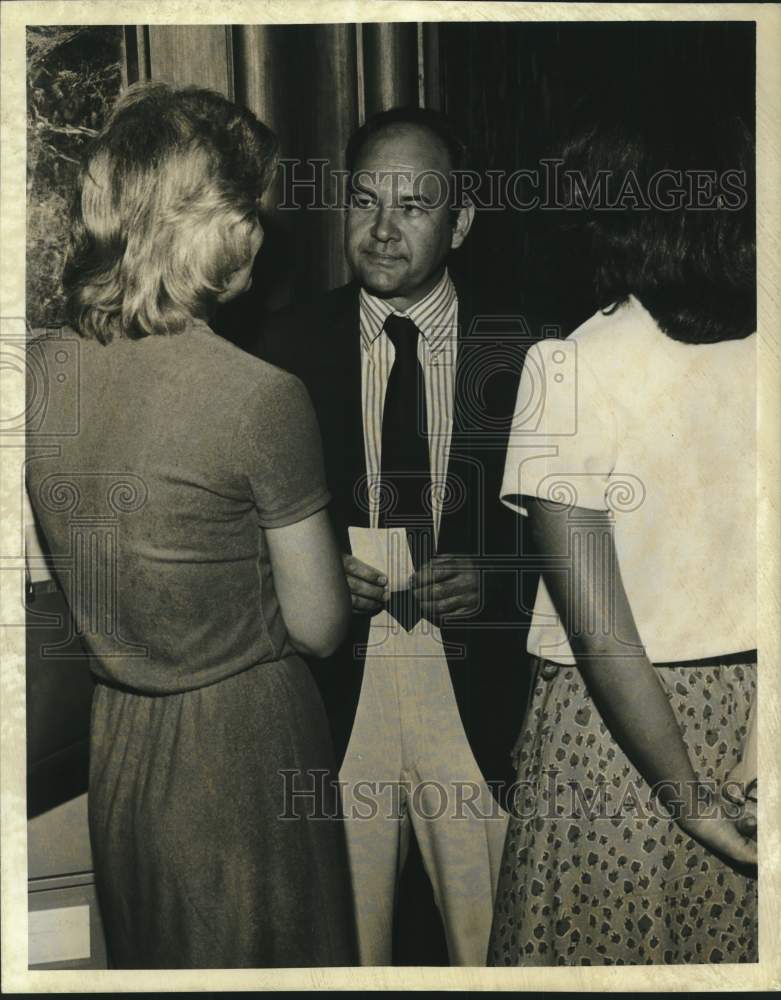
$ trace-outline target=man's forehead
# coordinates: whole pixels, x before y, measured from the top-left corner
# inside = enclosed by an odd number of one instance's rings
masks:
[[[438,136],[425,127],[404,123],[387,127],[369,138],[359,153],[355,165],[355,170],[381,170],[400,173],[419,172],[433,170],[449,172],[450,168],[449,156],[446,148]]]

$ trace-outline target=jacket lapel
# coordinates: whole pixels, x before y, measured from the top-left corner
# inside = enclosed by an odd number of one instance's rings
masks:
[[[345,541],[348,525],[369,526],[368,508],[361,500],[361,486],[366,476],[361,387],[361,366],[358,287],[350,284],[333,294],[333,307],[328,318],[328,358],[319,357],[319,363],[323,365],[319,381],[325,388],[321,414],[327,468],[334,498],[335,527]]]
[[[464,554],[473,551],[477,540],[469,526],[480,507],[477,491],[480,487],[480,476],[474,460],[472,436],[468,433],[469,423],[469,402],[465,395],[464,388],[468,382],[468,368],[473,361],[467,348],[472,318],[471,302],[457,285],[458,306],[457,323],[457,344],[453,415],[446,481],[445,495],[455,499],[450,507],[443,510],[437,549],[444,554]]]

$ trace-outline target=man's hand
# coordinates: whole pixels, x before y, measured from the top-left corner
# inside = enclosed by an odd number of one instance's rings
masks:
[[[358,559],[354,555],[343,554],[343,565],[351,597],[353,612],[372,615],[380,611],[388,597],[387,584],[387,578],[381,572]]]
[[[479,608],[480,594],[480,575],[475,560],[462,556],[437,555],[413,575],[410,583],[420,608],[422,616],[437,625],[443,617],[472,615]]]

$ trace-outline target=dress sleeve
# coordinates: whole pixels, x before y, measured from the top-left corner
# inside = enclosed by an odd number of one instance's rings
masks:
[[[264,381],[251,396],[237,430],[234,453],[249,484],[256,506],[260,525],[265,528],[282,527],[302,520],[326,506],[331,498],[325,478],[320,431],[310,398],[302,382],[293,375],[274,369],[273,376],[268,382]]]
[[[609,478],[616,461],[615,419],[608,398],[577,340],[545,340],[529,348],[521,376],[503,477],[501,499],[508,507],[522,514],[528,514],[523,497],[530,496],[568,505],[600,510],[609,510],[606,494]]]

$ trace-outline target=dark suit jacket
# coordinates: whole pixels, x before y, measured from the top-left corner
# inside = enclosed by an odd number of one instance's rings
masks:
[[[469,743],[485,778],[490,782],[512,781],[509,755],[522,721],[528,687],[525,646],[534,581],[521,571],[523,520],[498,501],[508,434],[524,353],[533,333],[523,321],[489,303],[484,311],[457,285],[459,304],[455,407],[448,471],[453,500],[443,511],[437,552],[475,557],[480,561],[483,599],[479,614],[441,628],[455,694]],[[321,427],[334,526],[344,551],[349,551],[348,525],[369,526],[368,514],[355,489],[366,474],[361,401],[361,371],[358,285],[352,284],[337,289],[306,305],[289,307],[269,318],[255,351],[270,362],[296,374],[309,389]],[[331,659],[312,663],[329,714],[339,761],[346,749],[360,693],[364,660],[360,648],[367,640],[370,617],[356,615],[350,637]]]

